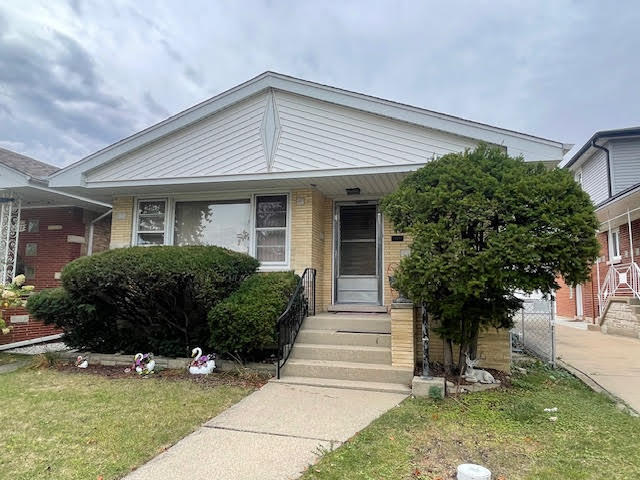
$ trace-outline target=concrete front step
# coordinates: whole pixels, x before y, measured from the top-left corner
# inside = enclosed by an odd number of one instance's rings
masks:
[[[342,313],[346,312],[369,313],[387,313],[387,307],[382,305],[374,305],[352,304],[334,304],[327,308],[328,312],[333,312]]]
[[[302,343],[296,342],[290,358],[295,359],[324,360],[376,364],[391,365],[391,349],[387,347],[340,345],[333,345]]]
[[[303,329],[324,330],[329,330],[347,332],[360,332],[391,333],[391,320],[389,314],[340,314],[324,313],[314,316],[307,317],[304,321],[302,327]]]
[[[391,335],[387,333],[382,334],[378,333],[365,333],[361,332],[357,333],[340,332],[333,330],[316,330],[303,327],[297,335],[296,343],[308,343],[330,345],[372,346],[387,347],[391,347]]]
[[[280,379],[272,379],[273,382],[297,385],[313,386],[345,389],[382,392],[407,394],[411,394],[411,389],[408,385],[393,383],[370,382],[353,380],[342,380],[322,378],[285,376]]]
[[[404,368],[394,367],[389,365],[321,360],[294,359],[289,358],[282,372],[283,377],[284,376],[323,378],[333,379],[387,383],[397,383],[405,385],[409,385],[413,376],[413,370]]]

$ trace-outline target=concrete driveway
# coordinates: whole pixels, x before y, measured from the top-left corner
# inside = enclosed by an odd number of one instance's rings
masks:
[[[624,401],[636,411],[640,413],[640,340],[631,338],[603,334],[599,332],[585,330],[563,325],[556,325],[556,336],[557,354],[560,359],[590,377],[596,382],[610,392]]]
[[[336,448],[383,413],[400,403],[407,396],[403,394],[293,385],[271,382],[208,422],[195,432],[126,477],[127,480],[183,479],[198,480],[202,479],[267,480],[295,479],[325,452]]]

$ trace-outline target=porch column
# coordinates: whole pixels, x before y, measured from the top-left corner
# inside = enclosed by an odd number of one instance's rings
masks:
[[[16,266],[21,208],[21,201],[13,192],[9,192],[0,199],[0,255],[2,283],[9,283],[14,279]]]
[[[413,369],[415,361],[414,340],[414,307],[413,303],[391,303],[391,334],[392,366],[397,367],[403,367]]]

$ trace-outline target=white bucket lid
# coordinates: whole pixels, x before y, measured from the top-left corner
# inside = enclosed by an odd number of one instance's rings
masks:
[[[482,466],[473,464],[462,464],[457,467],[457,480],[491,480],[491,472],[486,468]]]

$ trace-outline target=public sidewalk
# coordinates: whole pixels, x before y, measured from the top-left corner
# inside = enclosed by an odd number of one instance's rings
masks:
[[[556,325],[556,341],[558,358],[591,378],[605,389],[631,406],[636,412],[640,412],[640,340],[631,338],[603,334],[599,332],[580,329],[565,325]]]
[[[126,477],[127,480],[184,479],[282,480],[298,478],[302,472],[325,452],[336,448],[383,413],[400,403],[407,396],[402,394],[292,385],[271,382],[208,422],[195,432]]]

